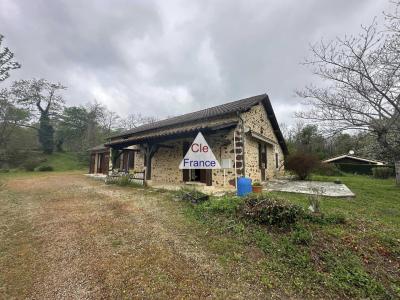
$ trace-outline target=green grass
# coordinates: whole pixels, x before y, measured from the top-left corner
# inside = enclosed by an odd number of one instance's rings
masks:
[[[61,171],[82,170],[87,168],[79,159],[77,155],[74,153],[63,152],[63,153],[56,152],[50,155],[44,155],[44,158],[46,158],[46,161],[40,165],[48,165],[53,167],[55,172],[56,171]]]
[[[227,265],[247,264],[251,261],[246,254],[249,248],[256,246],[264,253],[265,257],[260,259],[253,267],[255,273],[268,289],[290,297],[311,298],[360,298],[391,299],[400,297],[400,188],[396,187],[393,179],[384,180],[363,176],[348,176],[338,178],[357,194],[353,199],[321,198],[321,211],[324,216],[323,221],[319,218],[304,218],[291,228],[286,230],[258,225],[242,217],[237,211],[241,201],[236,198],[213,198],[199,205],[186,205],[185,215],[190,222],[200,223],[205,236],[210,239],[210,249],[220,257],[220,261]],[[274,193],[279,196],[302,206],[306,209],[309,205],[307,196],[302,194]],[[313,180],[334,181],[337,177],[319,177]]]

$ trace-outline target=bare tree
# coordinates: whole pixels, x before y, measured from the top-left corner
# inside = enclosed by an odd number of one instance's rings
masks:
[[[105,110],[106,108],[101,104],[95,100],[94,102],[87,105],[86,109],[88,113],[87,136],[87,144],[90,148],[94,146],[99,142],[100,138],[98,135],[98,128],[97,128],[101,122],[104,118]]]
[[[313,73],[324,80],[324,85],[320,87],[312,85],[296,93],[306,99],[306,104],[311,106],[311,110],[296,115],[301,118],[318,122],[332,133],[355,129],[368,131],[375,136],[380,145],[384,155],[391,160],[398,160],[400,156],[400,40],[398,21],[398,9],[399,5],[397,1],[395,14],[388,16],[385,30],[380,30],[376,20],[369,26],[362,26],[361,34],[336,39],[327,43],[323,41],[311,46],[312,58],[305,61]]]
[[[1,46],[4,36],[0,34],[0,81],[3,81],[9,77],[9,71],[11,70],[20,68],[21,65],[17,62],[13,60],[14,55],[13,52],[11,52],[9,48],[5,47],[4,48]]]
[[[119,124],[120,118],[116,112],[105,109],[103,113],[102,120],[102,126],[104,129],[107,135],[109,136],[111,135],[113,130],[117,129]]]
[[[121,119],[120,124],[121,127],[127,130],[133,129],[145,124],[149,124],[157,121],[159,120],[155,117],[151,116],[143,116],[142,114],[138,113],[134,113],[129,115],[125,118]]]

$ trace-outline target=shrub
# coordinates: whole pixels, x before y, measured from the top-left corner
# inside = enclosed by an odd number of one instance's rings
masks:
[[[225,195],[227,196],[219,197],[214,197],[208,201],[203,204],[204,209],[208,211],[216,213],[233,214],[239,211],[241,207],[243,204],[243,197]]]
[[[334,164],[324,163],[322,163],[316,168],[315,173],[322,176],[339,176],[343,175],[343,172]]]
[[[116,184],[120,186],[127,186],[131,184],[129,176],[125,175],[120,176],[117,180],[116,183]]]
[[[320,213],[321,211],[321,207],[320,194],[313,194],[308,196],[309,206],[309,210],[313,212],[314,213]]]
[[[29,172],[30,172],[34,171],[36,167],[39,167],[37,166],[41,163],[37,160],[29,159],[25,161],[22,165],[23,169],[24,169]]]
[[[391,177],[394,172],[394,171],[392,168],[388,167],[375,167],[377,168],[372,168],[372,173],[374,178],[385,179]]]
[[[50,171],[54,171],[54,168],[51,166],[47,165],[43,165],[38,167],[34,170],[42,172]]]
[[[195,189],[185,188],[181,188],[175,195],[177,199],[194,203],[197,203],[205,201],[209,199],[209,196]]]
[[[256,195],[252,194],[246,198],[244,202],[243,213],[246,217],[250,218],[256,222],[263,224],[275,225],[281,227],[285,227],[290,225],[296,223],[299,218],[303,215],[303,209],[299,206],[288,202],[282,199],[274,197],[268,194],[264,194]]]
[[[303,180],[307,179],[313,170],[314,170],[319,166],[319,162],[318,158],[313,155],[305,153],[302,153],[298,152],[288,157],[286,161],[286,169],[293,172],[299,178],[297,179]]]

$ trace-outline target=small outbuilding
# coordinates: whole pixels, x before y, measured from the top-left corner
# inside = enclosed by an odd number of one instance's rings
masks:
[[[378,165],[383,165],[386,163],[379,161],[373,160],[365,158],[357,157],[353,155],[347,154],[343,155],[342,155],[328,159],[323,161],[323,163],[345,164],[359,164]]]
[[[104,146],[104,144],[101,144],[89,149],[90,154],[89,169],[89,173],[92,174],[103,174],[107,175],[109,172],[109,155],[110,151],[108,147]]]
[[[109,166],[108,170],[116,169],[125,172],[145,172],[145,178],[148,183],[165,184],[179,184],[193,182],[210,186],[217,186],[234,185],[237,176],[246,176],[258,181],[264,181],[282,174],[284,170],[284,158],[288,151],[269,98],[266,94],[262,94],[175,117],[144,125],[111,137],[103,146],[108,155]],[[222,169],[209,170],[201,169],[180,170],[179,165],[189,148],[195,137],[200,131],[209,145],[216,158],[222,164]],[[90,171],[97,172],[98,166],[103,161],[100,156],[102,152],[93,147]],[[101,173],[106,169],[101,168]]]

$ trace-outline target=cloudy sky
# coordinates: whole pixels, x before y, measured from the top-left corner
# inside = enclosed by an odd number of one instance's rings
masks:
[[[249,0],[238,1],[226,0],[172,1],[168,0],[152,1],[116,0],[111,1],[0,0],[0,33],[4,35],[6,45],[14,51],[16,59],[23,65],[21,69],[13,72],[9,80],[35,77],[61,82],[69,88],[64,95],[68,105],[84,104],[95,99],[123,116],[135,112],[162,117],[184,113],[253,95],[267,93],[270,97],[279,121],[289,124],[293,123],[293,112],[300,107],[301,99],[294,97],[294,90],[317,81],[300,62],[309,54],[309,43],[358,31],[362,23],[367,24],[390,7],[387,0]]]

